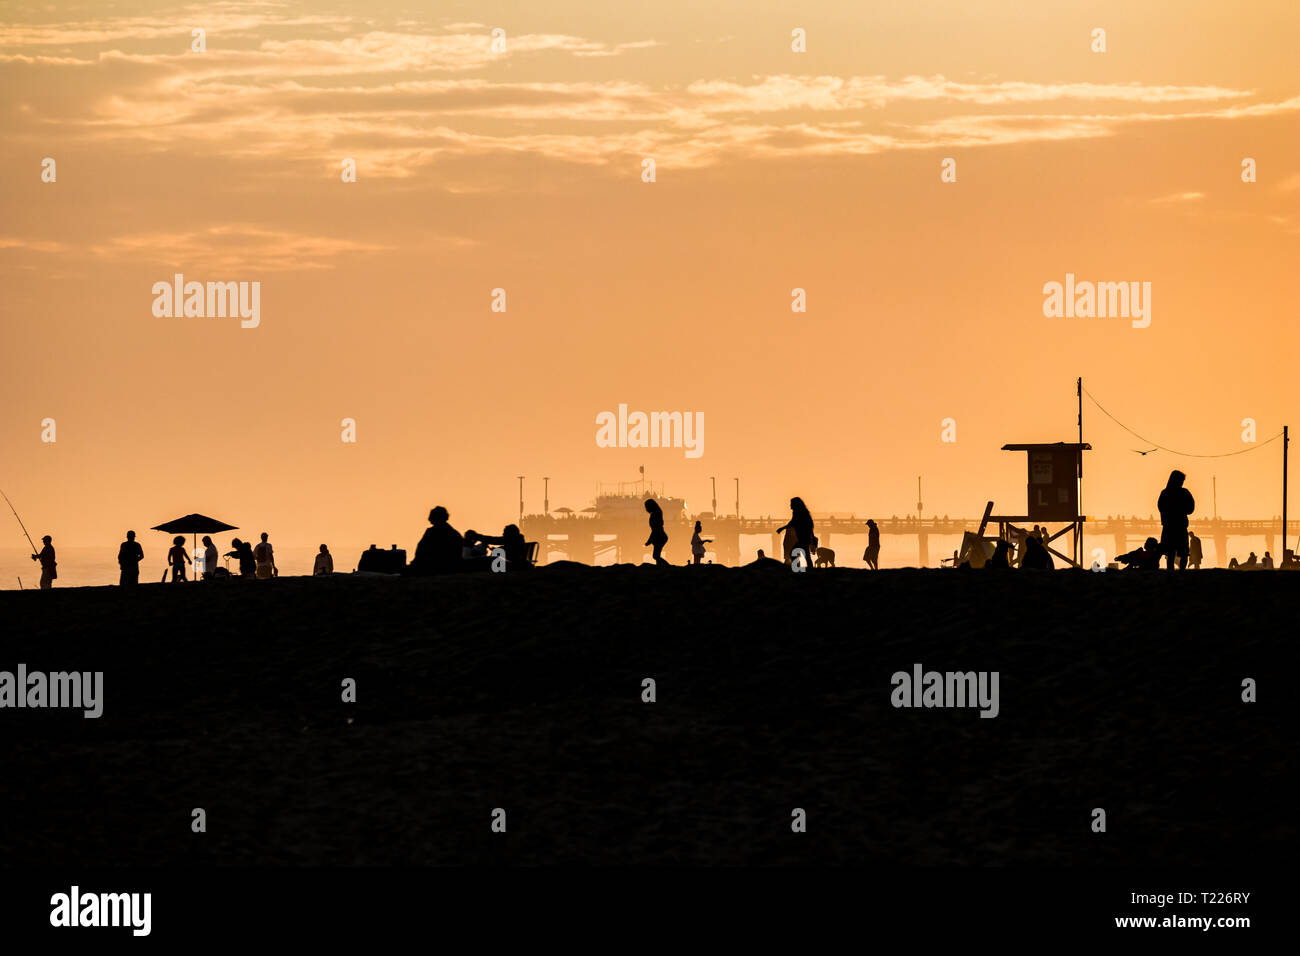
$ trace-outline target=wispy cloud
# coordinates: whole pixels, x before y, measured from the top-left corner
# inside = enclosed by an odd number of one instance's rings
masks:
[[[708,166],[736,157],[851,156],[898,150],[997,146],[1114,136],[1134,124],[1260,117],[1300,110],[1300,97],[1269,102],[1251,90],[1209,85],[1019,81],[962,82],[940,75],[883,76],[771,75],[697,80],[680,85],[600,77],[543,82],[506,69],[545,57],[604,58],[624,56],[659,45],[652,37],[608,43],[566,34],[509,35],[505,54],[492,52],[489,26],[479,23],[376,22],[365,17],[294,16],[275,3],[229,3],[185,9],[175,18],[103,18],[60,24],[0,25],[0,81],[22,92],[11,137],[47,140],[52,134],[97,144],[129,142],[132,148],[174,149],[189,144],[209,155],[251,159],[272,153],[284,162],[270,175],[300,175],[303,163],[323,171],[326,157],[356,157],[369,178],[404,178],[444,159],[532,155],[571,163],[606,165],[644,154],[677,166]],[[209,29],[208,52],[189,52],[190,23]],[[49,73],[81,95],[47,93],[38,79]]]

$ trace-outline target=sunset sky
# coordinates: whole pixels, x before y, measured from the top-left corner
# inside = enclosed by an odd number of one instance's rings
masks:
[[[817,513],[908,514],[922,474],[926,513],[978,516],[991,497],[1003,512],[1025,507],[1024,456],[998,450],[1004,442],[1075,441],[1075,378],[1128,426],[1165,447],[1209,455],[1241,450],[1246,417],[1262,441],[1300,420],[1300,9],[1295,0],[805,2],[367,3],[5,3],[0,19],[0,315],[0,481],[34,534],[113,550],[123,534],[196,510],[295,545],[335,540],[414,546],[432,504],[448,506],[455,526],[495,531],[516,517],[520,474],[529,511],[540,511],[545,474],[552,506],[587,507],[599,481],[635,480],[638,466],[701,512],[717,475],[721,511],[731,512],[737,475],[745,514],[779,514],[796,493]],[[1281,442],[1228,459],[1153,454],[1085,401],[1086,512],[1150,514],[1171,467],[1185,470],[1201,515],[1210,513],[1213,474],[1221,515],[1258,519],[1281,513]],[[1044,318],[1043,286],[1069,273],[1083,280],[1152,283],[1152,324],[1137,330],[1124,318]],[[704,413],[704,452],[597,448],[595,417],[618,408]],[[261,282],[260,327],[229,318],[155,318],[151,287],[180,273],[196,281]],[[341,419],[356,419],[358,442],[341,442]],[[957,183],[939,181],[945,157],[956,159]],[[791,312],[793,288],[806,289],[808,312]],[[492,289],[506,289],[507,312],[491,312]],[[41,182],[43,158],[56,160],[57,182]],[[24,545],[9,514],[3,546]],[[1257,161],[1257,183],[1242,182],[1244,157]],[[791,51],[793,29],[806,30],[807,53]],[[357,182],[341,182],[343,159],[356,160]],[[956,420],[957,442],[941,442],[943,419]],[[56,420],[57,442],[42,442],[44,418]],[[1106,53],[1091,52],[1096,27],[1106,29]],[[492,28],[505,30],[506,52],[492,52]],[[641,181],[645,157],[655,159],[657,182]],[[206,52],[191,50],[193,28],[205,30]]]

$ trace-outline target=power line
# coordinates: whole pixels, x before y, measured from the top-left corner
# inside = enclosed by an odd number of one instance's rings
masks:
[[[1270,438],[1246,448],[1237,451],[1215,454],[1199,454],[1180,451],[1169,448],[1141,435],[1117,419],[1100,404],[1085,387],[1084,392],[1099,410],[1123,429],[1146,443],[1180,457],[1205,458],[1217,458],[1230,457],[1251,452],[1257,450],[1281,437],[1283,433],[1279,432]]]

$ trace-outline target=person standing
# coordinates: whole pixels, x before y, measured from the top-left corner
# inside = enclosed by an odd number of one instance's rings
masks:
[[[873,519],[869,519],[866,523],[868,530],[868,543],[863,556],[864,561],[874,570],[878,570],[878,561],[880,549],[880,535],[878,527]]]
[[[1184,486],[1185,473],[1174,469],[1169,477],[1166,487],[1159,495],[1157,505],[1161,517],[1162,531],[1160,542],[1161,552],[1167,560],[1167,568],[1172,569],[1177,557],[1179,569],[1185,569],[1189,554],[1188,531],[1188,518],[1194,509],[1194,498]]]
[[[179,535],[174,538],[173,546],[168,553],[168,560],[172,573],[172,583],[183,582],[187,580],[186,563],[192,563],[190,558],[184,547],[184,537]]]
[[[705,544],[711,543],[712,539],[704,539],[701,537],[702,531],[702,525],[701,521],[697,520],[694,526],[694,533],[691,542],[691,548],[694,565],[700,565],[706,553]]]
[[[43,547],[39,553],[31,556],[34,561],[39,561],[41,568],[40,589],[47,590],[51,588],[53,580],[57,579],[57,564],[55,551],[52,546],[52,537],[48,535],[42,537]]]
[[[139,571],[139,566],[144,557],[141,545],[135,539],[135,532],[131,530],[126,533],[126,540],[120,545],[118,559],[120,570],[120,586],[138,585]]]
[[[204,546],[203,557],[203,566],[202,579],[208,580],[213,578],[217,569],[219,558],[217,548],[210,537],[205,535],[201,540]]]
[[[1199,569],[1203,560],[1203,549],[1201,539],[1189,530],[1189,563],[1192,569]]]
[[[270,579],[275,573],[275,566],[272,546],[269,542],[267,532],[262,532],[260,542],[253,550],[256,566],[255,574],[258,579]]]

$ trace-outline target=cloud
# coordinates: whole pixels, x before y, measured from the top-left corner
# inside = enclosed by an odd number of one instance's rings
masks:
[[[1135,124],[1263,117],[1300,109],[1300,97],[1269,103],[1250,90],[1208,85],[953,80],[941,75],[772,75],[694,80],[679,86],[625,78],[535,79],[545,62],[550,76],[572,77],[572,59],[606,59],[658,46],[653,38],[606,42],[560,33],[507,36],[507,53],[493,53],[489,27],[479,23],[420,24],[407,19],[384,23],[361,17],[288,15],[278,3],[232,3],[190,8],[171,18],[103,18],[58,24],[0,26],[0,81],[17,102],[9,137],[18,142],[66,142],[167,151],[186,148],[236,160],[280,159],[258,166],[258,175],[296,176],[346,155],[357,159],[368,178],[409,178],[430,165],[457,158],[530,155],[583,165],[609,165],[647,154],[678,168],[706,166],[737,159],[863,155],[895,150],[990,147],[1114,136]],[[208,28],[208,53],[189,52],[190,21]],[[508,70],[525,62],[539,65],[526,76]]]
[[[1150,200],[1150,202],[1159,204],[1168,203],[1177,203],[1197,201],[1205,198],[1205,193],[1192,191],[1172,194]]]

